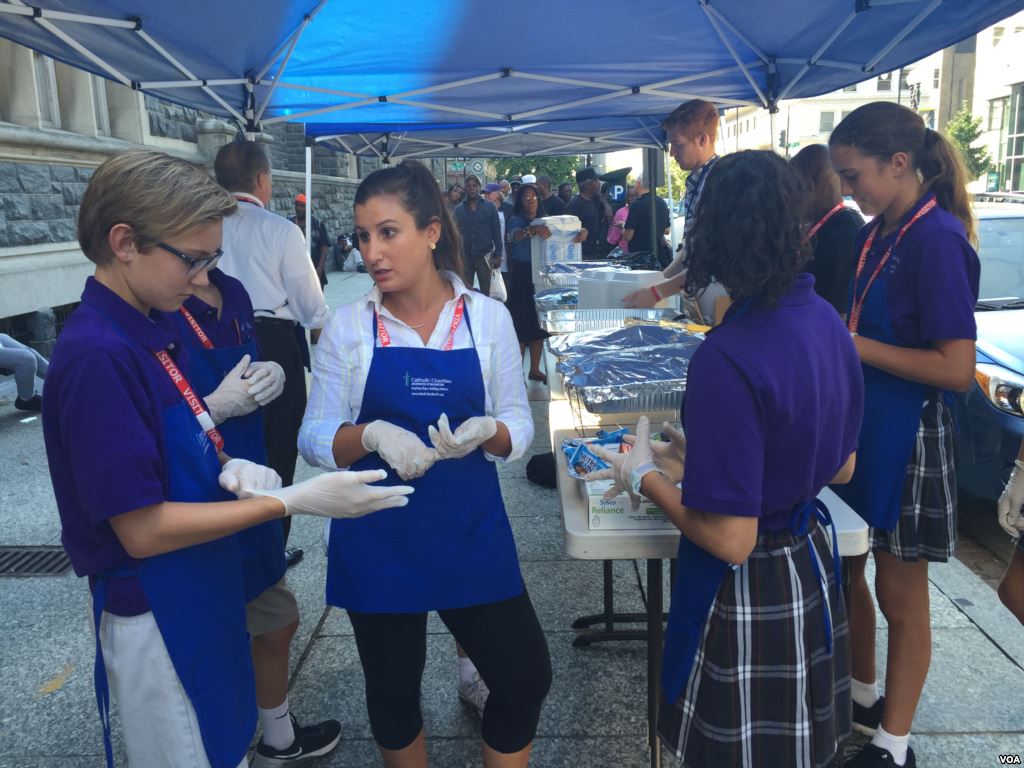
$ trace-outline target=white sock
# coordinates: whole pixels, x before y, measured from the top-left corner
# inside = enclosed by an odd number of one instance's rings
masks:
[[[258,708],[259,718],[263,728],[263,734],[262,738],[265,744],[275,749],[283,749],[291,745],[296,738],[289,713],[289,706],[287,698],[282,704],[276,707],[269,709]]]
[[[473,682],[475,677],[478,673],[476,668],[472,661],[468,657],[458,656],[458,673],[460,683],[468,684]]]
[[[906,763],[910,733],[900,736],[889,734],[880,724],[875,734],[872,738],[871,743],[878,747],[886,750],[892,755],[897,766],[902,766]]]
[[[862,707],[869,708],[875,704],[880,697],[877,682],[868,683],[864,683],[852,678],[851,679],[851,689],[853,701]]]

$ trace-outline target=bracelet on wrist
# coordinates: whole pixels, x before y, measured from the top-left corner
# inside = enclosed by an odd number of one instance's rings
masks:
[[[663,298],[655,285],[650,286],[650,291],[653,295],[658,302]]]

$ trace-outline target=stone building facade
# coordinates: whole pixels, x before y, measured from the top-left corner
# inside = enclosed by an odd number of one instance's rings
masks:
[[[210,169],[217,149],[237,136],[236,126],[189,108],[166,102],[70,67],[8,41],[0,40],[0,151],[0,329],[48,353],[64,318],[79,299],[85,278],[94,270],[76,244],[78,206],[93,170],[112,154],[141,146],[166,152]],[[313,153],[313,214],[324,221],[332,239],[353,229],[352,202],[359,179],[378,164],[316,146]],[[305,130],[301,124],[278,123],[269,127],[258,139],[266,143],[275,181],[271,209],[285,216],[294,212],[293,199],[305,186]]]

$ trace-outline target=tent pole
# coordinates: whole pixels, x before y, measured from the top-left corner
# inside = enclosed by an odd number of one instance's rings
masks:
[[[657,179],[656,175],[657,165],[657,150],[648,147],[645,151],[644,166],[645,185],[649,191],[651,250],[657,261],[660,250],[661,234],[658,229],[656,200],[657,196]]]
[[[675,207],[673,198],[672,175],[671,158],[663,158],[665,170],[667,190],[668,195],[670,212],[669,211],[671,253],[674,257],[676,247],[675,232],[672,226],[672,221]],[[663,155],[665,154],[663,149]]]
[[[307,256],[312,259],[311,213],[312,207],[312,147],[308,142],[305,147],[305,188],[304,190],[306,198],[305,215],[305,235]]]

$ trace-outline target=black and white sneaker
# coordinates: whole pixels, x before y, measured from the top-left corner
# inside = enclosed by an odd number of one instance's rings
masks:
[[[262,737],[257,745],[256,752],[267,763],[274,765],[281,765],[298,762],[310,758],[324,755],[332,751],[340,741],[341,725],[339,721],[331,719],[309,726],[300,726],[294,716],[290,714],[295,736],[293,743],[284,749],[273,748],[265,744]]]
[[[867,743],[852,759],[845,763],[845,768],[896,768],[895,760],[890,752],[871,743]],[[916,768],[916,759],[912,748],[908,747],[906,760],[902,768]]]
[[[884,710],[885,697],[881,696],[871,707],[863,707],[853,700],[852,715],[852,727],[854,731],[869,736],[873,736],[876,732],[881,720]]]

